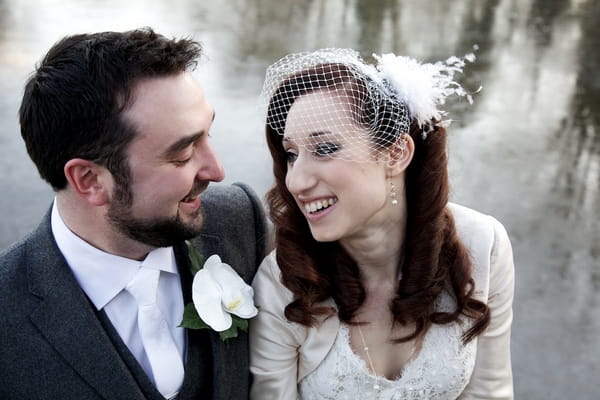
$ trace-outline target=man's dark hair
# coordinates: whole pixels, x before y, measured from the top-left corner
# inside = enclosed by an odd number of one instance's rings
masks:
[[[122,112],[130,105],[132,89],[141,79],[174,75],[194,68],[202,49],[198,42],[188,39],[169,39],[147,28],[124,32],[106,32],[68,36],[59,41],[50,49],[26,84],[19,114],[22,135],[31,158],[36,165],[41,176],[57,191],[66,188],[67,182],[63,171],[65,163],[74,158],[83,158],[104,166],[113,174],[118,185],[128,183],[130,174],[125,154],[128,145],[136,134],[135,127],[122,118]]]

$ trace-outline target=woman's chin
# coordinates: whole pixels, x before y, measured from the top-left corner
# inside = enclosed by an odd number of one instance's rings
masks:
[[[311,232],[314,239],[318,242],[331,242],[336,241],[340,238],[338,233],[337,232],[322,230],[324,229],[311,229]]]

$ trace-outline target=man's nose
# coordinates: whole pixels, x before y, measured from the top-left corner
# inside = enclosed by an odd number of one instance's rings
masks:
[[[225,176],[225,172],[223,166],[216,153],[210,144],[205,144],[205,147],[201,153],[200,151],[200,167],[197,174],[198,179],[219,182],[223,180]]]

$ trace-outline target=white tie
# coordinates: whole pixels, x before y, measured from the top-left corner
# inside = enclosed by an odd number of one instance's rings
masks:
[[[151,367],[151,372],[158,390],[167,399],[174,397],[178,392],[182,384],[184,376],[184,370],[181,356],[161,312],[156,303],[157,291],[160,271],[142,266],[134,277],[125,288],[136,300],[138,304],[138,326],[143,345]]]

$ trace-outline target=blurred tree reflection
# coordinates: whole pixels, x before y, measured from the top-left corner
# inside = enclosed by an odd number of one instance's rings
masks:
[[[6,39],[7,35],[6,32],[9,28],[9,25],[6,20],[10,13],[9,5],[7,4],[5,0],[0,0],[0,45],[2,45]],[[2,54],[0,52],[0,59],[2,58]]]
[[[541,47],[545,47],[549,45],[551,41],[553,32],[557,32],[553,28],[555,20],[567,10],[570,6],[570,0],[533,0],[528,17],[529,34],[535,39],[537,45]]]
[[[392,20],[392,47],[394,50],[400,41],[399,32],[396,28],[396,23],[400,20],[401,10],[401,1],[397,0],[381,0],[367,1],[355,0],[354,7],[359,24],[358,28],[358,32],[357,48],[364,49],[376,53],[381,52],[382,37],[386,28],[383,22],[387,19]]]
[[[593,0],[587,0],[581,11],[581,37],[579,42],[577,70],[574,94],[570,106],[570,110],[561,127],[556,133],[551,144],[552,148],[557,148],[560,154],[560,165],[554,179],[554,189],[562,192],[565,198],[572,200],[564,211],[568,217],[582,216],[590,213],[600,216],[600,134],[599,130],[600,124],[600,51],[600,4]],[[600,257],[600,237],[597,221],[593,223],[597,240],[591,240],[594,245],[593,252]]]
[[[458,78],[459,82],[468,90],[473,91],[477,90],[483,83],[489,81],[494,78],[489,76],[491,67],[491,56],[494,45],[494,36],[491,31],[495,25],[496,9],[501,0],[490,0],[485,2],[475,1],[471,2],[468,12],[464,16],[460,24],[462,30],[457,49],[454,49],[454,53],[461,56],[461,52],[469,52],[475,44],[478,49],[475,53],[477,58],[476,62],[465,67],[469,73],[461,74]],[[452,114],[461,115],[467,112],[476,114],[477,108],[482,104],[476,100],[472,105],[465,101],[457,101],[447,105]],[[463,119],[459,118],[458,124],[460,125]]]

